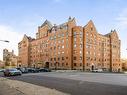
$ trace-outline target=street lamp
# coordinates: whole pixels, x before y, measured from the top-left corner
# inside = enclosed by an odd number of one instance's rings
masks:
[[[0,40],[0,41],[9,43],[9,41],[7,40]]]

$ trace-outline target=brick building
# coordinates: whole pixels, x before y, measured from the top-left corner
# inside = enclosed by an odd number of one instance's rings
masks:
[[[3,61],[5,65],[5,67],[17,67],[17,56],[15,55],[13,49],[12,52],[10,52],[6,49],[4,49],[3,52]]]
[[[0,68],[4,68],[4,63],[1,59],[0,62]]]
[[[123,71],[127,71],[127,59],[121,59],[122,67]]]
[[[38,27],[38,31],[36,34],[36,39],[34,39],[25,35],[24,36],[22,41],[18,43],[19,49],[19,64],[22,66],[38,67],[40,66],[47,67],[53,69],[71,69],[82,70],[91,71],[92,69],[96,69],[100,68],[109,71],[117,72],[122,70],[120,60],[120,41],[118,36],[116,30],[111,30],[111,32],[105,35],[102,35],[98,33],[92,21],[90,20],[84,27],[80,26],[77,26],[76,23],[75,18],[73,18],[69,17],[68,21],[62,24],[58,25],[53,25],[48,21],[46,20],[42,25]]]

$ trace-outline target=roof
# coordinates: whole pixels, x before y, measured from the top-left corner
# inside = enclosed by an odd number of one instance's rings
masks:
[[[51,28],[54,26],[49,22],[51,21],[46,20],[41,26],[42,27],[46,25],[50,26],[48,27]]]

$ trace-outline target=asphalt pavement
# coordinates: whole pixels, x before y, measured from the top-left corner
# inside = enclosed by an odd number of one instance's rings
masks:
[[[93,81],[93,83],[91,79],[91,81],[86,80],[86,82],[84,78],[84,80],[75,79],[74,78],[84,75],[88,76],[86,78],[86,79],[91,78],[92,78],[94,75],[96,79],[97,76],[103,77],[101,76],[105,76],[105,80],[111,79],[111,75],[112,77],[112,80],[114,80],[113,78],[116,78],[116,76],[120,77],[122,76],[119,74],[114,75],[108,74],[107,75],[101,74],[93,74],[85,73],[87,74],[83,73],[54,73],[50,72],[52,73],[40,73],[30,74],[26,74],[22,76],[13,77],[9,77],[9,79],[16,80],[18,80],[34,84],[41,86],[43,86],[54,89],[58,90],[62,92],[68,93],[72,95],[127,95],[127,86],[125,85],[118,85],[120,84],[115,85],[111,83],[111,80],[109,83],[97,82]],[[121,75],[124,76],[125,76],[120,79],[125,78],[126,80],[126,76],[126,75]],[[71,76],[71,79],[66,77]],[[63,77],[58,77],[60,76],[65,76]],[[93,78],[93,80],[97,80],[95,79]],[[54,76],[56,77],[53,77]]]

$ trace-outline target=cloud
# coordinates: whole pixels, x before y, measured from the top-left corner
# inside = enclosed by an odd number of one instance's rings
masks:
[[[127,8],[123,9],[118,15],[119,16],[115,18],[116,24],[114,25],[118,28],[121,42],[121,56],[122,58],[126,58],[127,56],[127,49],[126,51],[127,45],[127,40],[126,42],[127,34]]]
[[[127,8],[125,9],[123,9],[123,10],[116,19],[117,23],[117,26],[121,29],[123,30],[127,29]]]
[[[1,36],[0,34],[0,40],[7,40],[11,42],[7,43],[0,41],[0,59],[4,59],[3,58],[2,54],[3,56],[3,49],[5,48],[9,49],[10,52],[12,49],[14,50],[16,55],[18,54],[18,42],[21,41],[21,40],[23,36],[24,35],[20,33],[15,31],[14,30],[12,27],[5,25],[0,25],[0,32]]]

